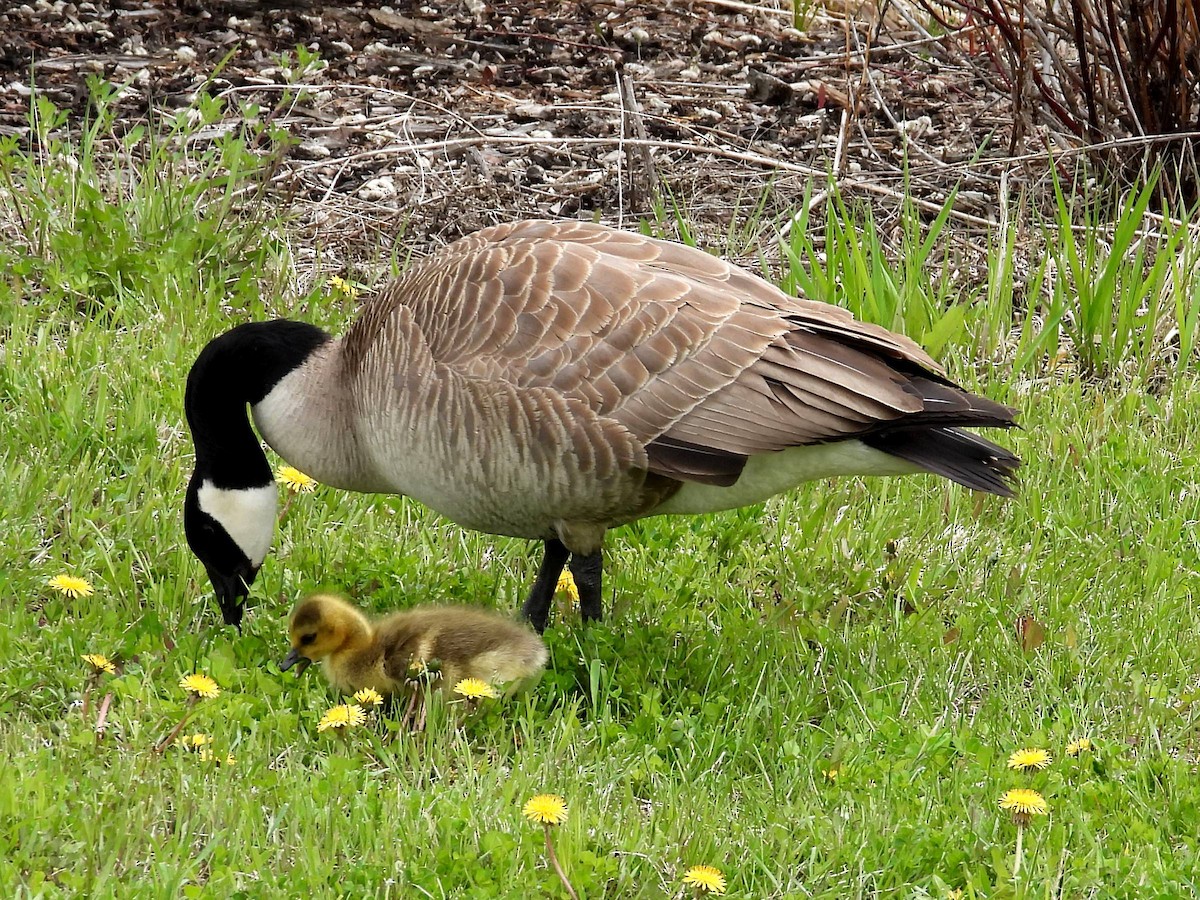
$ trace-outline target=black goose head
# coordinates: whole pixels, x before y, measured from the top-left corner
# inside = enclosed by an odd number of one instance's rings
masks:
[[[184,527],[188,544],[205,567],[217,596],[225,623],[240,627],[245,599],[271,545],[276,515],[277,491],[267,459],[249,421],[247,406],[261,401],[286,375],[302,364],[330,336],[314,326],[287,320],[243,324],[208,342],[189,372],[185,397],[185,410],[196,450],[196,467],[189,482],[184,505]]]

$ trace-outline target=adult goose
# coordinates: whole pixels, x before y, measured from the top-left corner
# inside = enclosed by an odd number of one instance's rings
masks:
[[[349,490],[406,494],[468,529],[544,541],[544,559],[522,612],[541,632],[558,578],[568,561],[579,588],[582,615],[593,620],[601,615],[601,546],[606,529],[650,515],[703,513],[756,503],[805,481],[843,474],[880,475],[932,472],[979,491],[1010,497],[1018,457],[962,427],[1014,425],[1014,410],[960,388],[912,340],[856,319],[839,307],[789,296],[767,282],[698,249],[585,222],[524,221],[484,229],[419,262],[373,297],[341,339],[308,324],[285,320],[243,324],[214,339],[201,351],[188,376],[185,404],[197,456],[183,511],[187,540],[212,580],[226,623],[240,625],[244,600],[272,542],[277,492],[266,457],[246,415],[247,404],[261,436],[284,460],[326,484]]]

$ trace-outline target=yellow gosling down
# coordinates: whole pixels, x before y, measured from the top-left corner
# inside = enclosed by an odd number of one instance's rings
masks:
[[[530,629],[493,612],[462,606],[423,606],[397,612],[374,621],[340,597],[320,593],[302,600],[292,612],[289,625],[290,654],[279,664],[284,671],[298,664],[298,674],[314,662],[322,663],[325,676],[335,688],[346,695],[370,687],[386,697],[407,693],[413,672],[435,663],[440,666],[441,686],[449,692],[463,678],[477,678],[513,692],[534,682],[547,662],[548,652],[542,639]]]

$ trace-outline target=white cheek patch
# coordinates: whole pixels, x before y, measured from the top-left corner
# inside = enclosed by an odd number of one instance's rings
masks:
[[[204,480],[197,494],[199,508],[219,523],[255,567],[260,566],[270,548],[277,512],[278,488],[273,484],[245,489],[224,489],[216,487],[211,480]]]

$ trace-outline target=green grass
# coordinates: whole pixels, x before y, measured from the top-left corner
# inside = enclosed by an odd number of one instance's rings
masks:
[[[334,696],[315,670],[300,679],[278,673],[288,608],[303,591],[330,586],[379,611],[430,601],[463,601],[512,611],[533,579],[538,556],[527,543],[465,533],[406,500],[322,490],[293,502],[256,587],[244,634],[222,628],[202,570],[185,546],[179,517],[192,454],[181,414],[184,375],[205,340],[239,321],[289,312],[337,329],[351,317],[353,303],[321,293],[291,297],[282,227],[247,205],[265,164],[236,136],[191,160],[148,132],[105,158],[100,131],[45,143],[34,158],[4,146],[3,219],[15,225],[0,254],[1,415],[0,750],[0,882],[12,897],[564,897],[520,804],[539,791],[562,793],[571,811],[554,840],[580,897],[682,897],[681,872],[699,862],[724,870],[732,897],[972,897],[1178,897],[1196,894],[1200,621],[1196,600],[1200,388],[1187,353],[1165,371],[1149,341],[1120,342],[1118,358],[1134,360],[1133,377],[1097,381],[1048,370],[1051,342],[1012,309],[1011,267],[974,290],[939,283],[919,225],[902,259],[888,262],[874,240],[840,224],[840,256],[793,255],[809,284],[861,284],[890,323],[937,326],[946,304],[962,302],[941,354],[957,376],[1020,408],[1024,429],[1004,437],[1027,461],[1019,500],[982,500],[935,478],[815,483],[756,508],[703,518],[647,520],[609,535],[606,621],[585,631],[569,611],[547,632],[552,664],[531,696],[467,718],[444,710],[421,737],[363,730],[342,739],[315,729]],[[186,710],[178,678],[198,668],[218,679],[222,695],[198,705],[188,730],[209,732],[237,764],[218,768],[177,747],[151,752]],[[1052,811],[1027,829],[1021,879],[1012,878],[1015,827],[996,807],[1000,793],[1022,783],[1042,790]],[[1050,749],[1053,766],[1029,778],[1006,770],[1007,754],[1024,745]],[[101,680],[82,714],[89,651],[122,658],[121,674]],[[69,601],[45,584],[64,570],[91,578],[95,596]],[[1013,628],[1024,613],[1045,626],[1045,643],[1023,651]],[[98,702],[111,690],[110,726],[101,741],[93,731]],[[1188,309],[1186,292],[1163,296],[1157,316]],[[1065,744],[1087,735],[1097,751],[1070,760]],[[1055,285],[1080,274],[1063,266],[1040,277]],[[1054,247],[1069,238],[1055,221],[1042,223]],[[1113,277],[1115,304],[1138,287]]]

